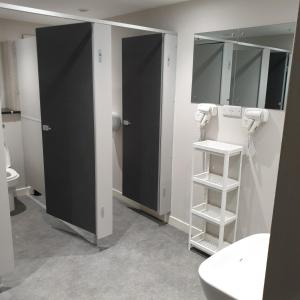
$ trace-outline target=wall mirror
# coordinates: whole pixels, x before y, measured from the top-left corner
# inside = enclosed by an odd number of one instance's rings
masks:
[[[212,103],[222,105],[236,105],[244,107],[254,107],[283,110],[285,106],[287,94],[287,90],[291,65],[291,54],[293,45],[296,23],[285,23],[272,25],[204,33],[199,34],[195,34],[194,41],[193,74],[191,103]]]

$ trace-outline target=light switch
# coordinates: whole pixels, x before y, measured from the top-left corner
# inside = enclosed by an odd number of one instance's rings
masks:
[[[223,116],[227,117],[236,118],[241,118],[242,116],[242,107],[240,106],[234,106],[228,105],[224,105],[223,108]]]

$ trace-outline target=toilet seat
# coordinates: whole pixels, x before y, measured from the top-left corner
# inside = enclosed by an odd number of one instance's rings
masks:
[[[20,176],[15,170],[11,168],[7,168],[6,171],[6,176],[7,182],[10,182],[15,180],[19,178]]]
[[[5,155],[6,165],[6,175],[7,183],[12,183],[9,186],[9,187],[13,185],[13,181],[17,180],[20,176],[12,167],[11,169],[11,160],[9,151],[6,145],[4,144]]]

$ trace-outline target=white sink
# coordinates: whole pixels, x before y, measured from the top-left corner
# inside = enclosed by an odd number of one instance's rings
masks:
[[[239,241],[229,246],[218,252],[209,258],[200,265],[199,270],[200,279],[208,300],[225,300],[229,299],[248,300],[261,300],[263,296],[264,281],[266,268],[270,234],[255,234]]]

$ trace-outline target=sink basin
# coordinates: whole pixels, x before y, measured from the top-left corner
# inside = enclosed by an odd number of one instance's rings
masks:
[[[199,268],[199,274],[203,288],[208,299],[213,300],[230,300],[234,299],[243,300],[261,300],[263,297],[263,291],[268,252],[270,234],[256,234],[245,238],[223,249],[203,262]]]

